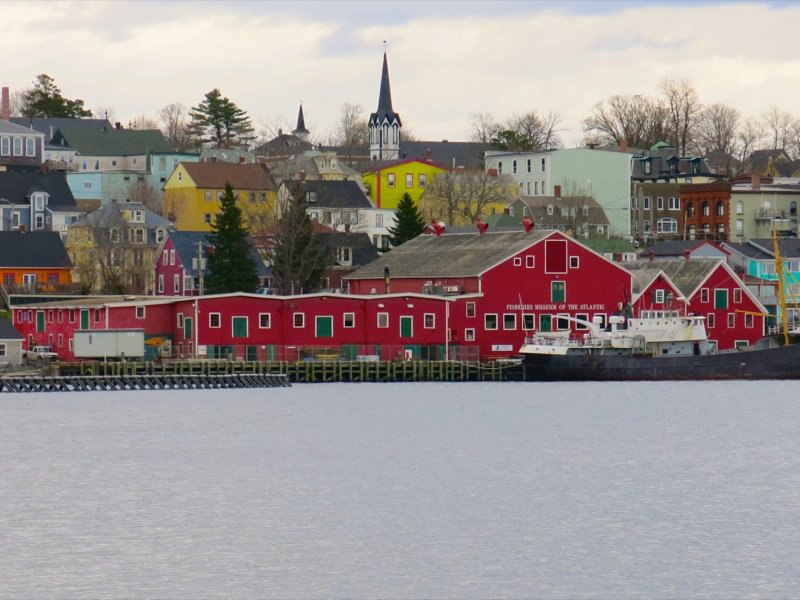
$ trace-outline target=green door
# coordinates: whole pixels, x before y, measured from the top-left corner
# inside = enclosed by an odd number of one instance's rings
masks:
[[[45,311],[36,311],[36,331],[41,332],[45,331]]]
[[[243,338],[247,337],[248,333],[248,321],[247,317],[233,317],[232,321],[233,329],[232,336],[238,338]]]
[[[184,320],[184,335],[185,339],[190,339],[193,337],[192,318],[187,316]]]
[[[266,350],[266,354],[267,360],[272,361],[276,360],[276,346],[274,345],[267,345]]]
[[[539,330],[543,332],[548,332],[552,331],[551,315],[547,314],[541,314],[539,318]]]
[[[80,314],[80,327],[84,330],[89,329],[89,313],[88,309],[81,309]]]
[[[329,338],[333,337],[333,316],[316,316],[315,321],[315,335],[319,338]]]
[[[346,344],[342,346],[341,350],[344,360],[356,360],[358,349],[357,345],[350,344]]]
[[[409,316],[400,316],[400,337],[412,337],[413,333],[413,317]]]
[[[250,361],[258,361],[257,350],[257,346],[246,346],[245,351],[245,360]]]

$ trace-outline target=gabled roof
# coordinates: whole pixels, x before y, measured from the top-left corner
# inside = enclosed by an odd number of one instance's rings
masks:
[[[368,209],[374,207],[355,181],[315,180],[287,180],[283,182],[288,190],[295,198],[298,193],[306,196],[308,208],[320,207],[327,208],[355,208]],[[316,200],[312,202],[307,195],[308,191],[316,194]]]
[[[11,268],[71,268],[72,264],[58,232],[38,232],[0,231],[0,267]]]
[[[666,240],[654,244],[643,251],[641,256],[666,257],[664,256],[680,257],[684,256],[688,253],[691,253],[705,245],[709,246],[723,254],[728,252],[707,240]]]
[[[176,250],[183,268],[194,276],[198,275],[198,269],[195,268],[197,262],[192,260],[198,257],[198,243],[202,243],[205,249],[209,244],[208,237],[209,233],[200,231],[170,231],[168,236]],[[271,275],[271,269],[266,266],[248,236],[248,239],[251,243],[249,257],[255,261],[258,275],[262,277]]]
[[[142,155],[152,152],[169,152],[173,150],[160,130],[146,130],[110,129],[100,130],[81,128],[65,128],[59,130],[53,137],[53,144],[68,146],[84,156],[125,156]]]
[[[307,179],[316,179],[320,177],[320,170],[317,163],[317,159],[324,154],[317,150],[306,150],[298,149],[298,152],[279,162],[272,162],[269,168],[273,176],[278,179],[297,179],[304,172]],[[337,163],[335,170],[343,176],[349,177],[360,180],[360,174],[349,166],[335,154],[330,153],[331,157],[336,159]]]
[[[348,278],[355,279],[384,277],[384,267],[389,267],[391,277],[476,277],[492,267],[537,243],[550,235],[559,235],[552,232],[531,233],[517,232],[489,232],[482,235],[471,233],[465,234],[421,235],[389,251],[376,260],[351,274]]]
[[[48,207],[52,209],[59,207],[67,207],[76,208],[75,199],[69,187],[64,173],[54,172],[43,173],[39,172],[0,172],[0,199],[4,199],[16,204],[27,203],[31,194],[36,191],[46,192],[50,197]]]
[[[273,156],[284,156],[302,152],[306,150],[310,150],[314,147],[311,143],[302,140],[295,135],[280,132],[278,136],[259,146],[254,150],[258,155]]]
[[[774,245],[773,240],[769,238],[763,239],[752,239],[740,244],[738,243],[725,243],[726,247],[733,249],[748,257],[763,260],[774,260]],[[783,259],[790,258],[796,259],[800,257],[800,239],[796,238],[779,238],[778,243],[779,251]]]
[[[526,206],[531,217],[537,226],[554,227],[573,223],[580,224],[585,223],[593,225],[608,225],[609,221],[605,211],[594,198],[587,196],[564,197],[542,196],[519,196],[512,204],[519,202]],[[569,214],[567,216],[561,213],[565,208]],[[548,209],[552,206],[552,214],[548,214]],[[583,215],[584,207],[588,214]]]
[[[199,189],[223,189],[228,182],[234,189],[241,190],[277,191],[277,186],[270,172],[266,166],[258,164],[247,164],[212,162],[200,163],[191,163],[183,162],[181,164]]]
[[[674,283],[661,269],[655,268],[644,268],[642,269],[637,269],[632,272],[632,286],[633,300],[636,301],[641,294],[644,293],[654,280],[660,276],[664,278],[671,287],[680,293],[679,286]]]
[[[726,266],[725,262],[719,259],[671,260],[658,259],[654,260],[638,261],[622,264],[625,268],[635,275],[637,271],[663,272],[673,283],[684,297],[691,298],[704,281],[721,265]],[[731,272],[733,277],[737,277]]]
[[[484,170],[484,152],[492,148],[491,144],[479,142],[454,142],[446,140],[438,141],[408,141],[401,139],[399,157],[404,158],[417,158],[428,159],[435,163],[453,168],[462,167],[469,170]]]
[[[11,117],[11,122],[37,131],[43,134],[48,143],[59,129],[86,129],[98,131],[104,129],[111,129],[112,125],[107,119],[91,118],[38,117]]]
[[[6,318],[0,318],[0,340],[20,340],[25,338],[13,327],[10,319]]]

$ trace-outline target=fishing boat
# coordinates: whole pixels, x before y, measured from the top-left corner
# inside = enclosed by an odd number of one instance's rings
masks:
[[[636,317],[621,314],[610,317],[608,326],[603,327],[601,321],[591,322],[571,317],[583,330],[570,337],[550,337],[545,332],[528,337],[521,348],[524,378],[531,381],[703,380],[710,379],[787,379],[800,378],[800,343],[783,343],[779,337],[770,336],[749,349],[718,351],[715,344],[707,338],[704,317],[687,315],[675,310],[646,310]]]
[[[704,317],[686,314],[685,305],[683,310],[644,310],[634,318],[629,302],[623,304],[605,327],[602,321],[590,322],[572,317],[564,317],[577,324],[576,331],[566,337],[538,333],[526,338],[521,348],[524,379],[531,381],[556,380],[581,381],[756,379],[800,379],[800,333],[788,331],[784,272],[776,235],[773,231],[776,272],[778,276],[778,300],[783,314],[782,335],[769,335],[752,347],[719,351],[715,343],[707,338]]]

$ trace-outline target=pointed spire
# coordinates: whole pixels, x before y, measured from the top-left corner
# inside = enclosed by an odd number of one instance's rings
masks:
[[[385,51],[384,53],[379,98],[377,113],[393,114],[390,84],[388,69],[387,55]]]
[[[298,116],[297,121],[297,125],[295,129],[292,133],[296,134],[299,133],[310,133],[305,126],[303,109],[302,104],[300,104]]]

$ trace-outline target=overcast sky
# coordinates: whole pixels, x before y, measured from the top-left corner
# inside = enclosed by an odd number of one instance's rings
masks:
[[[2,0],[0,10],[5,27],[0,38],[1,84],[13,89],[29,88],[39,72],[52,76],[66,98],[82,98],[88,108],[113,107],[114,116],[124,123],[140,115],[155,116],[161,107],[174,102],[195,106],[215,87],[251,115],[256,125],[275,122],[280,116],[293,126],[302,99],[307,126],[318,139],[328,137],[343,102],[359,103],[367,113],[376,109],[384,39],[387,43],[394,108],[419,139],[467,140],[469,115],[486,110],[500,119],[532,110],[560,112],[567,148],[581,144],[581,121],[596,103],[618,93],[655,95],[662,77],[689,78],[703,103],[724,102],[754,117],[776,105],[800,117],[800,2],[643,2],[407,1],[179,2],[153,1],[41,2]]]

